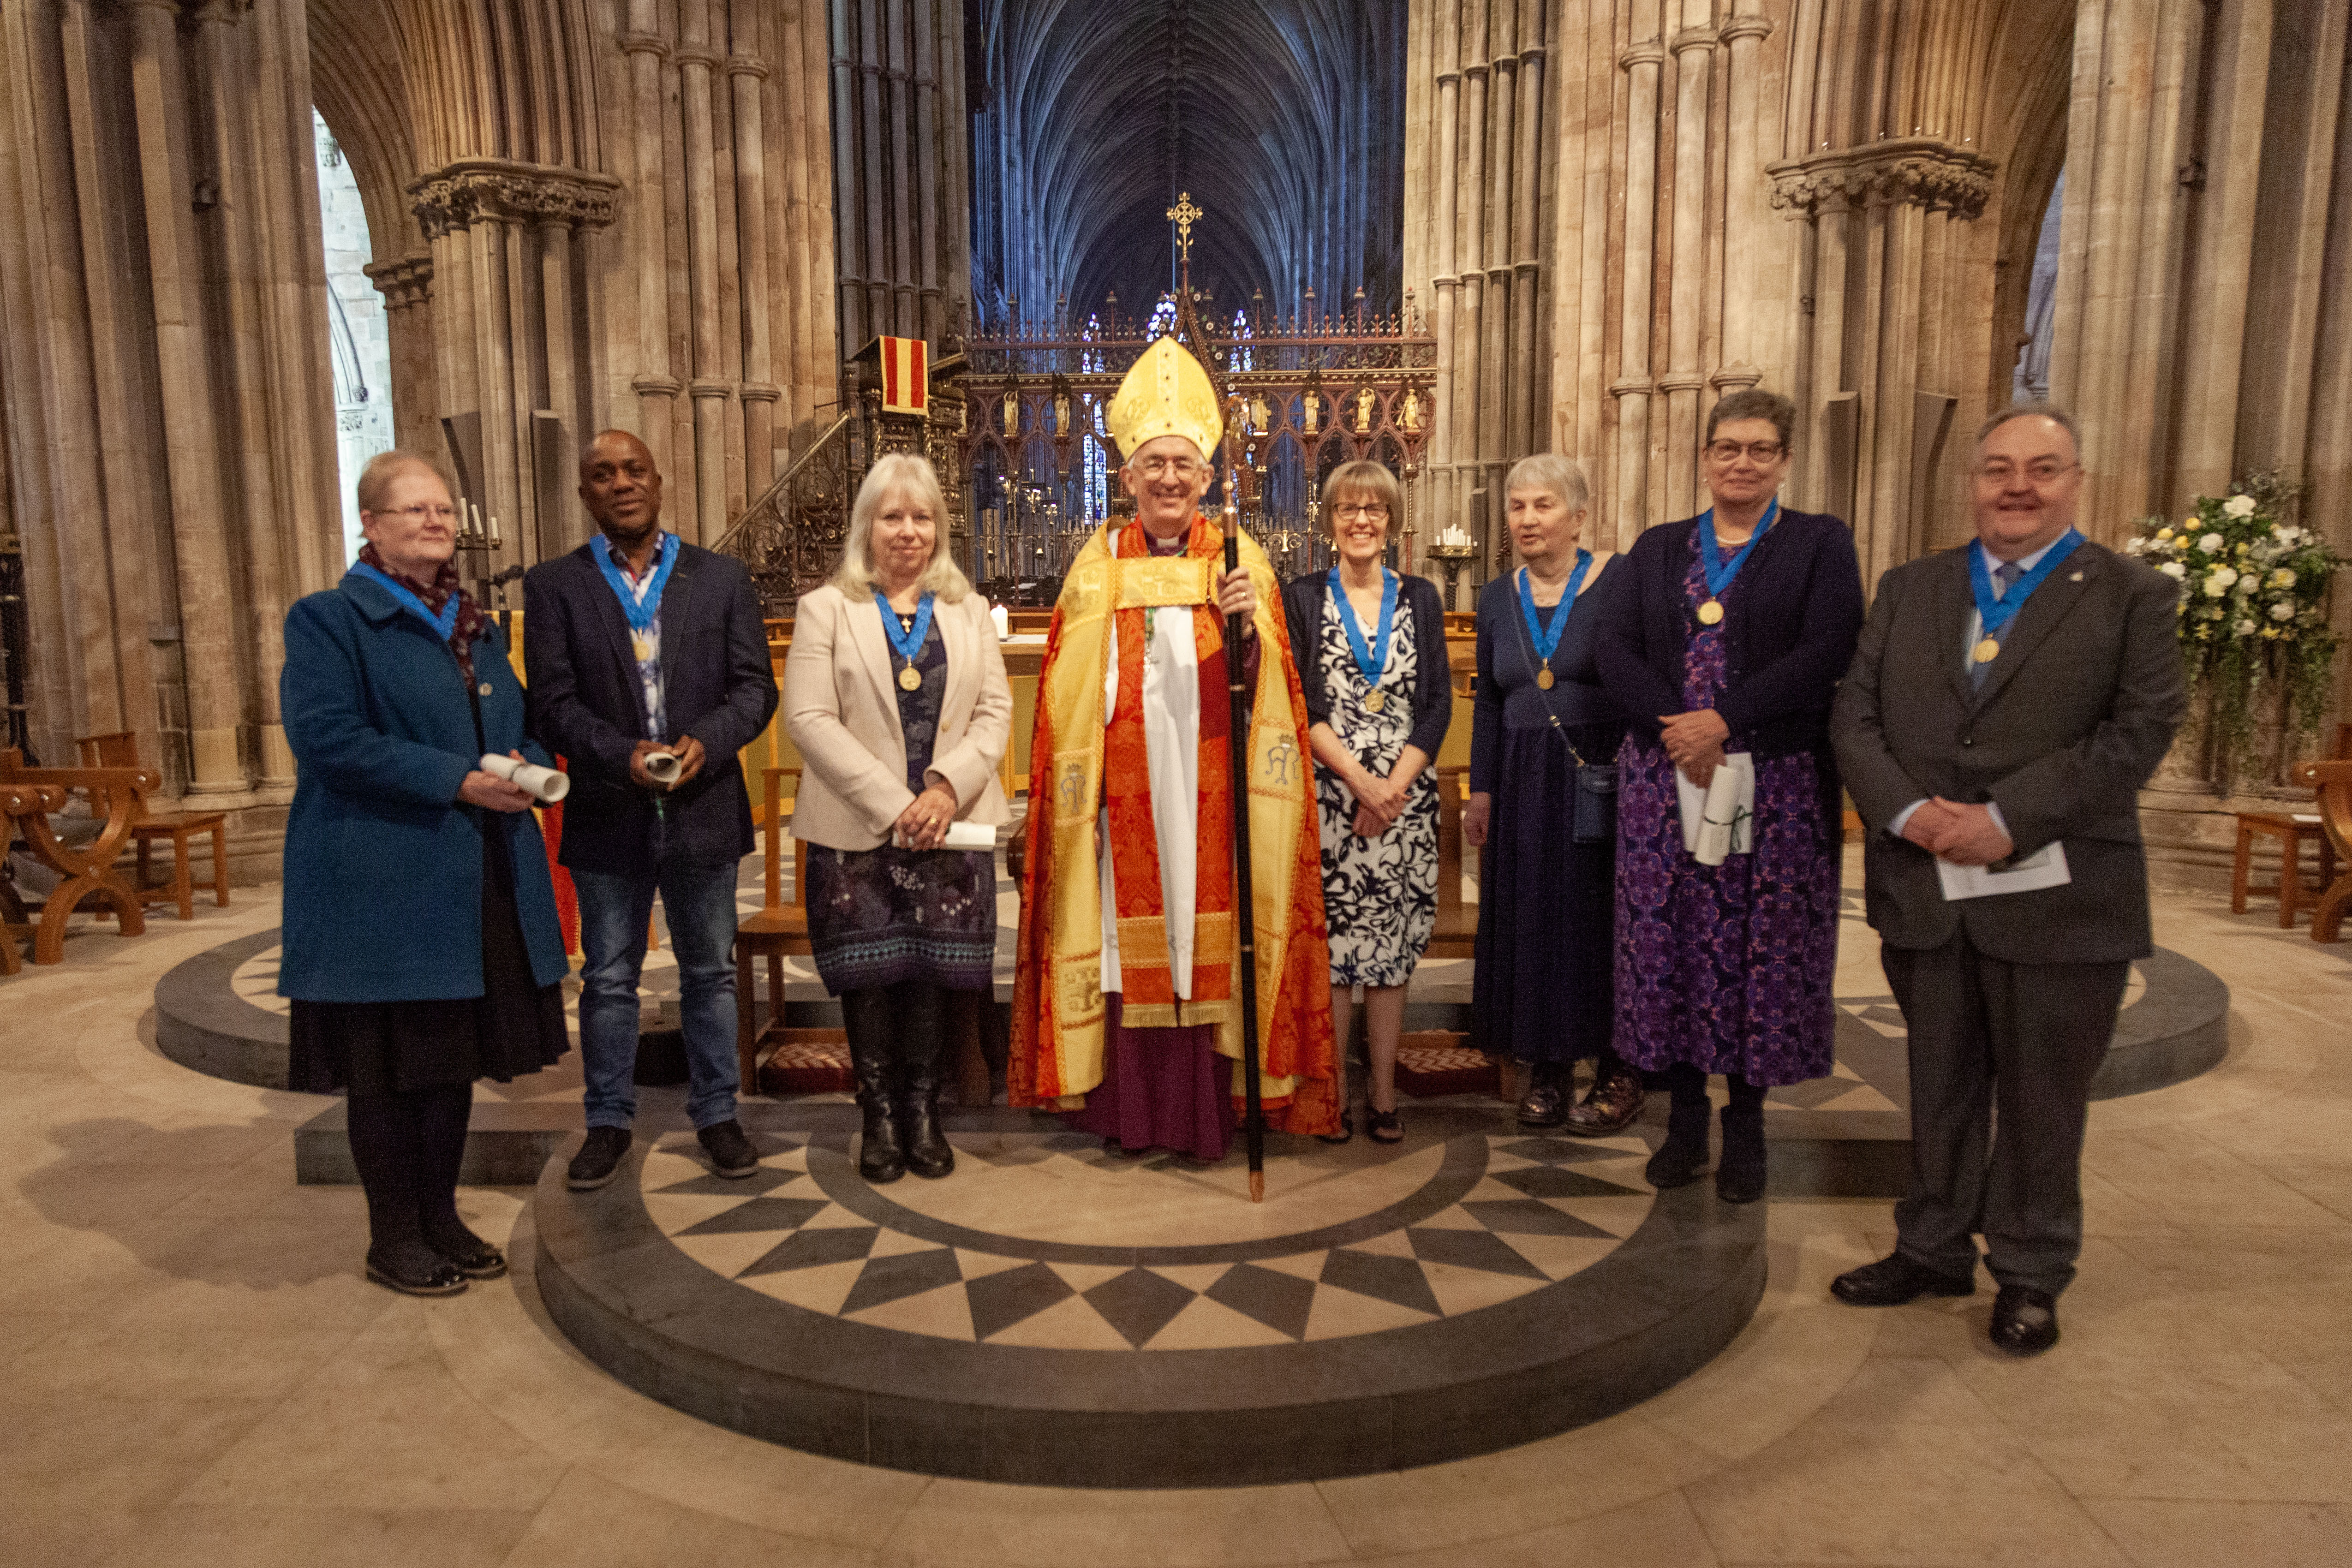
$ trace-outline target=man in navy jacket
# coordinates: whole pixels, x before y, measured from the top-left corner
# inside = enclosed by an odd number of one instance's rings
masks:
[[[583,453],[579,496],[601,533],[578,549],[533,568],[525,578],[525,652],[533,733],[566,758],[572,780],[559,857],[578,890],[584,967],[580,1019],[588,1136],[567,1173],[574,1190],[609,1182],[631,1142],[639,985],[653,898],[659,891],[680,973],[681,1016],[690,1077],[687,1110],[719,1175],[748,1177],[758,1157],[737,1122],[733,943],[738,862],[753,848],[751,812],[737,753],[764,728],[778,703],[759,602],[743,566],[660,529],[661,477],[648,449],[626,431],[604,432]]]

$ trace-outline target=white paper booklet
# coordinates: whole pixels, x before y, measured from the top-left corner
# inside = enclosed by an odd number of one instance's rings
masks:
[[[1937,866],[1947,902],[2044,889],[2072,883],[2063,844],[2055,841],[2001,872],[1980,866],[1959,866],[1938,859]]]

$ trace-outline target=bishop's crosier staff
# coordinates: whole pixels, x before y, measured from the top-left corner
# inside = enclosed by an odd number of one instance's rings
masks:
[[[1238,949],[1236,963],[1241,990],[1245,1145],[1252,1201],[1263,1201],[1265,1124],[1261,1098],[1261,1079],[1256,1007],[1255,915],[1251,873],[1248,733],[1250,708],[1244,680],[1245,617],[1227,614],[1223,646],[1230,699],[1229,743]],[[1236,507],[1226,506],[1223,541],[1226,573],[1239,570],[1239,517]]]

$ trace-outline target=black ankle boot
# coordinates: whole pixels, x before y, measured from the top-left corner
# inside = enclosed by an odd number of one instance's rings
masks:
[[[859,1155],[859,1174],[870,1184],[880,1185],[899,1179],[906,1168],[904,1154],[891,1108],[892,1065],[884,1054],[885,1043],[853,1023],[849,1032],[857,1102],[864,1116]]]
[[[1693,1101],[1678,1095],[1670,1107],[1667,1138],[1647,1163],[1644,1178],[1659,1191],[1682,1186],[1695,1180],[1706,1163],[1711,1106],[1704,1097]]]
[[[1717,1192],[1723,1201],[1738,1204],[1754,1203],[1763,1196],[1766,1184],[1767,1162],[1762,1106],[1726,1106],[1722,1112],[1723,1151],[1717,1173]]]
[[[943,1043],[935,1033],[928,1040],[909,1041],[899,1090],[895,1100],[896,1121],[906,1168],[925,1178],[940,1178],[952,1172],[955,1156],[939,1124],[940,1063]]]
[[[1529,1064],[1529,1088],[1516,1111],[1520,1126],[1531,1128],[1549,1128],[1559,1126],[1567,1117],[1573,1096],[1572,1064],[1538,1061]]]

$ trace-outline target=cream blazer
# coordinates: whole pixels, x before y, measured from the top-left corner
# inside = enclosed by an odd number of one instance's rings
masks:
[[[915,798],[905,783],[907,759],[893,667],[878,605],[870,596],[854,602],[830,583],[799,600],[782,681],[785,726],[805,765],[792,819],[792,836],[841,851],[867,851],[887,842],[893,824]],[[992,824],[1008,821],[1011,812],[996,776],[1011,736],[1013,697],[985,598],[975,591],[956,603],[936,601],[934,618],[946,651],[947,673],[938,735],[927,776],[947,780],[956,794],[959,820]]]

